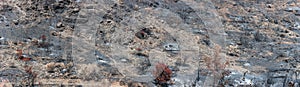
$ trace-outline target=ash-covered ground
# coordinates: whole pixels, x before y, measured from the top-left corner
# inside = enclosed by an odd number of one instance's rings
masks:
[[[282,0],[278,1],[274,0],[0,0],[0,82],[0,86],[4,85],[8,86],[19,87],[29,86],[40,87],[66,86],[85,87],[244,87],[298,87],[300,82],[299,69],[300,43],[300,1],[294,0]]]

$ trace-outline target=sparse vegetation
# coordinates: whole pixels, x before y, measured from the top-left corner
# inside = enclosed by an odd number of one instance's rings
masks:
[[[213,83],[216,87],[218,85],[223,76],[224,70],[228,63],[226,62],[223,62],[224,59],[223,59],[220,57],[221,47],[217,45],[216,45],[213,50],[214,53],[213,56],[214,57],[204,56],[204,60],[206,64],[206,67],[212,72],[214,81]],[[226,58],[225,60],[226,61]]]
[[[37,73],[36,73],[32,70],[32,66],[25,66],[24,69],[25,67],[25,72],[30,75],[29,76],[28,80],[32,80],[28,82],[31,82],[30,86],[33,87],[34,86],[35,78],[37,77]]]
[[[299,71],[300,33],[300,9],[298,0],[113,0],[0,0],[0,80],[5,79],[14,86],[51,86],[61,84],[58,86],[80,86],[89,87],[93,80],[97,86],[108,87],[114,81],[124,87],[142,87],[145,85],[164,87],[168,86],[181,87],[227,87],[231,86],[278,87],[298,87],[300,83]],[[149,76],[153,69],[153,77]],[[120,80],[125,80],[121,84]],[[175,84],[171,83],[176,80]]]
[[[171,79],[172,72],[168,67],[168,66],[162,63],[157,63],[155,67],[155,69],[153,73],[154,78],[155,76],[154,83],[155,84],[158,86],[163,87],[167,87],[168,84],[169,86]]]

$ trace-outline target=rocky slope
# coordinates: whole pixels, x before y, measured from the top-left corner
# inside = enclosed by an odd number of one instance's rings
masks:
[[[93,86],[114,87],[148,87],[159,86],[180,87],[185,86],[190,87],[229,86],[282,87],[297,87],[299,83],[299,40],[300,26],[299,22],[300,10],[300,2],[295,0],[283,0],[279,1],[269,0],[179,0],[7,0],[5,1],[0,1],[0,55],[0,79],[7,80],[14,86],[74,86],[78,87],[83,86],[89,87]],[[153,84],[166,77],[158,77],[157,72],[165,71],[172,70],[171,79],[165,84]],[[161,69],[165,64],[169,69]]]

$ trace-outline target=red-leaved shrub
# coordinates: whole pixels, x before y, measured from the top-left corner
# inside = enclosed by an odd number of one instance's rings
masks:
[[[153,73],[153,75],[155,78],[155,83],[159,85],[164,85],[168,83],[169,80],[170,82],[171,78],[172,72],[168,67],[168,66],[162,63],[157,63],[155,67],[155,69]]]

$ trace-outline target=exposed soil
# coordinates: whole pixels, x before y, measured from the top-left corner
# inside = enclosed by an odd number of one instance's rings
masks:
[[[0,82],[0,86],[3,85],[16,87],[29,86],[46,86],[104,87],[194,87],[228,87],[232,86],[237,87],[243,86],[266,87],[298,87],[300,82],[299,71],[300,43],[300,2],[296,0],[178,0],[0,0]]]

